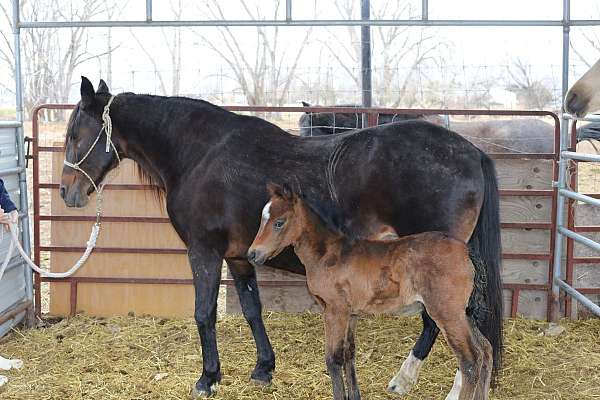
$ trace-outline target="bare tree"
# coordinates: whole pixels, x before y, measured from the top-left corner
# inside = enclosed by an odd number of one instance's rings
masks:
[[[149,51],[143,41],[130,29],[130,33],[153,67],[155,75],[158,81],[161,95],[178,95],[180,91],[182,60],[182,34],[180,28],[161,28],[161,33],[163,41],[169,53],[170,59],[170,92],[167,88],[165,72],[160,69],[157,60],[157,56]],[[174,20],[181,20],[183,11],[182,0],[170,0],[169,3],[172,16]]]
[[[377,104],[396,107],[402,104],[406,106],[412,106],[416,102],[414,83],[415,75],[423,65],[437,57],[440,49],[446,45],[424,29],[417,29],[404,26],[395,26],[385,27],[373,27],[373,54],[377,55],[374,59],[373,89]],[[346,27],[346,35],[339,35],[330,30],[330,40],[322,41],[323,45],[327,48],[340,66],[351,78],[359,89],[361,80],[359,67],[361,51],[358,27]],[[372,19],[404,19],[408,15],[412,15],[413,11],[411,3],[392,0],[387,0],[378,8],[371,8]],[[357,11],[358,2],[351,0],[335,0],[335,7],[342,18],[347,19],[353,18]]]
[[[572,39],[570,42],[570,47],[573,51],[573,52],[581,62],[589,68],[597,61],[600,56],[600,31],[595,28],[590,27],[576,32],[575,35],[580,35],[584,39],[580,42]],[[588,56],[582,51],[580,47],[586,47],[592,50],[590,55]],[[596,4],[595,7],[595,14],[600,14],[600,5]],[[577,46],[574,44],[577,43]]]
[[[531,66],[524,64],[520,59],[516,59],[511,66],[507,67],[510,80],[506,89],[516,94],[518,103],[524,108],[541,110],[553,105],[555,99],[551,90],[540,80],[536,80],[532,75]]]
[[[73,76],[76,68],[87,61],[101,56],[115,50],[110,48],[100,54],[88,52],[88,36],[85,28],[77,27],[61,30],[52,28],[42,29],[28,29],[22,31],[22,59],[24,83],[24,100],[26,112],[30,111],[36,104],[43,102],[67,102],[73,83]],[[103,11],[102,5],[108,0],[83,0],[80,8],[66,7],[58,0],[40,0],[34,1],[22,0],[21,5],[21,15],[24,20],[48,21],[55,20],[67,20],[88,21]],[[6,64],[13,77],[15,76],[14,55],[12,44],[5,33],[1,32],[3,44],[0,48],[0,61]],[[12,20],[6,3],[0,3],[1,14],[12,28]]]
[[[108,26],[107,30],[106,43],[106,71],[104,75],[104,79],[110,88],[112,88],[112,57],[114,52],[120,45],[113,46],[112,28]],[[129,1],[123,1],[116,3],[110,0],[105,0],[105,9],[104,11],[106,15],[108,20],[112,21],[114,17],[120,15],[126,6]]]
[[[248,46],[243,46],[240,42],[240,37],[229,27],[219,27],[218,31],[222,40],[218,43],[210,40],[197,31],[197,34],[204,45],[218,55],[229,67],[233,74],[233,78],[244,94],[249,105],[281,105],[285,103],[300,60],[313,28],[308,28],[303,37],[299,40],[299,44],[288,58],[290,47],[281,47],[280,39],[281,33],[278,27],[267,28],[263,27],[256,27],[256,35],[254,52],[248,50]],[[257,2],[252,8],[248,0],[238,0],[237,4],[247,15],[252,20],[260,20],[265,18],[264,12]],[[218,19],[226,19],[222,2],[215,0],[206,0],[206,6],[209,18]],[[276,18],[281,4],[280,0],[276,0],[274,7],[274,18]],[[227,7],[233,6],[228,2]]]
[[[584,45],[593,50],[593,57],[586,57],[580,50],[580,48],[574,45],[574,41],[571,41],[570,46],[574,53],[580,61],[584,64],[589,68],[597,61],[600,56],[600,35],[593,31],[587,32],[580,32],[583,39]]]

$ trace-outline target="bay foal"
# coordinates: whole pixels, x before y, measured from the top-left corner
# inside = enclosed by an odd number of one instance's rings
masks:
[[[326,365],[332,380],[334,400],[361,399],[355,371],[355,350],[354,338],[357,315],[365,313],[399,312],[406,315],[418,312],[424,307],[439,327],[458,359],[462,383],[458,400],[487,399],[492,369],[492,349],[490,344],[473,324],[466,312],[473,287],[473,267],[466,244],[440,232],[429,232],[407,236],[393,241],[351,240],[329,228],[309,204],[287,187],[269,184],[270,202],[264,207],[260,228],[248,252],[249,261],[255,264],[262,264],[289,246],[293,247],[306,269],[308,289],[317,302],[322,306],[325,324],[326,348]]]

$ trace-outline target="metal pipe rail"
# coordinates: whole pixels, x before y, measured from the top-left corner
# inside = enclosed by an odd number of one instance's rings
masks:
[[[561,145],[560,158],[558,162],[559,178],[555,185],[557,189],[557,194],[556,241],[554,248],[554,272],[552,289],[553,295],[552,320],[556,322],[559,316],[560,294],[561,289],[566,293],[565,306],[565,314],[570,315],[571,298],[578,301],[596,315],[600,316],[600,307],[588,298],[579,289],[572,287],[574,264],[595,261],[587,257],[579,258],[574,257],[574,247],[573,242],[579,243],[596,251],[600,252],[600,243],[599,243],[575,231],[595,232],[600,231],[600,227],[588,227],[579,230],[575,225],[573,209],[573,202],[577,201],[594,206],[600,207],[600,200],[589,195],[583,194],[569,188],[576,188],[577,184],[576,175],[572,173],[569,184],[567,180],[567,171],[569,167],[569,162],[600,162],[600,155],[596,154],[580,153],[575,151],[576,143],[576,125],[578,121],[600,122],[600,117],[594,117],[578,118],[565,113],[562,117],[561,132]],[[562,263],[563,253],[563,238],[567,240],[567,246],[565,279],[563,279]],[[582,290],[589,294],[600,293],[600,289],[592,288],[583,288]],[[567,211],[567,222],[565,227],[565,207]],[[569,134],[569,121],[572,121],[570,136]]]
[[[515,116],[532,116],[552,118],[554,125],[554,153],[493,153],[489,155],[495,159],[530,159],[557,160],[559,155],[556,150],[559,144],[560,121],[557,115],[549,111],[495,110],[395,109],[352,107],[282,107],[260,106],[226,106],[227,110],[242,112],[328,112],[368,114],[370,123],[375,123],[379,114],[425,114]],[[505,283],[503,287],[511,292],[510,316],[516,317],[518,310],[520,293],[524,290],[544,291],[550,300],[552,281],[556,206],[556,190],[512,189],[500,189],[500,197],[525,196],[550,197],[552,202],[551,218],[550,222],[501,222],[502,229],[530,229],[549,230],[551,238],[547,253],[503,253],[502,258],[508,260],[535,260],[548,262],[548,281],[543,283]],[[86,216],[42,215],[40,207],[40,189],[58,190],[58,184],[51,182],[41,182],[39,170],[39,153],[51,153],[63,151],[62,147],[39,146],[40,139],[39,114],[42,109],[74,109],[74,104],[41,104],[34,109],[32,118],[33,170],[33,194],[34,260],[37,264],[41,259],[41,252],[82,252],[84,248],[76,246],[43,246],[40,240],[40,221],[87,221],[94,217]],[[106,277],[76,277],[56,279],[41,277],[35,273],[36,301],[36,313],[41,316],[39,289],[42,282],[61,282],[70,284],[70,313],[75,314],[78,296],[78,284],[83,283],[117,283],[122,278]],[[142,248],[96,247],[95,252],[108,253],[185,254],[185,248]],[[127,222],[170,223],[168,218],[154,217],[114,216],[104,216],[103,222]],[[191,284],[191,280],[181,279],[177,280],[160,278],[153,279],[143,278],[126,278],[129,284]],[[107,184],[105,190],[148,190],[150,186],[142,184]],[[258,282],[263,286],[305,286],[305,280],[292,281],[270,280]],[[553,171],[553,181],[557,179],[558,169],[554,162]],[[233,284],[233,280],[223,279],[221,283],[228,286]],[[548,315],[550,315],[552,302],[548,301]]]
[[[281,20],[140,20],[106,21],[24,21],[19,23],[19,28],[23,29],[46,28],[65,28],[86,27],[90,28],[115,27],[120,28],[163,27],[295,27],[328,27],[335,26],[339,27],[356,26],[395,26],[418,27],[560,27],[564,26],[564,20],[433,20],[429,19],[401,20],[389,20],[385,19],[371,20],[306,19],[298,20],[289,20],[283,19]],[[569,26],[600,26],[600,20],[570,20]]]

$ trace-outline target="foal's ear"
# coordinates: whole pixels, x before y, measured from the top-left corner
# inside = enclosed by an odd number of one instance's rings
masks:
[[[81,99],[80,103],[81,107],[85,109],[85,108],[89,107],[94,104],[95,98],[95,94],[93,86],[89,79],[82,75],[81,80],[81,84],[80,89]]]
[[[268,182],[270,183],[267,183],[267,190],[271,198],[272,197],[283,197],[283,188],[279,185],[272,182]]]
[[[100,79],[100,80],[96,94],[110,94],[109,88],[108,87],[106,83],[103,79]]]
[[[271,197],[278,197],[288,201],[293,199],[293,193],[287,184],[279,185],[271,182],[267,184],[267,189]]]

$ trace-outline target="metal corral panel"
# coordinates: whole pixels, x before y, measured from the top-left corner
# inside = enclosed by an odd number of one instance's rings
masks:
[[[20,195],[17,170],[18,165],[16,141],[16,136],[20,131],[21,124],[16,122],[0,122],[0,177],[4,181],[5,186],[13,201],[18,207],[20,203]],[[20,257],[14,257],[10,262],[4,275],[0,282],[0,318],[10,312],[17,306],[28,300],[27,297],[27,284],[25,270],[25,265]],[[10,234],[2,227],[0,227],[0,265],[4,261],[10,241]],[[0,337],[23,319],[25,312],[24,311],[12,318],[0,325]],[[6,171],[10,171],[9,175]]]

